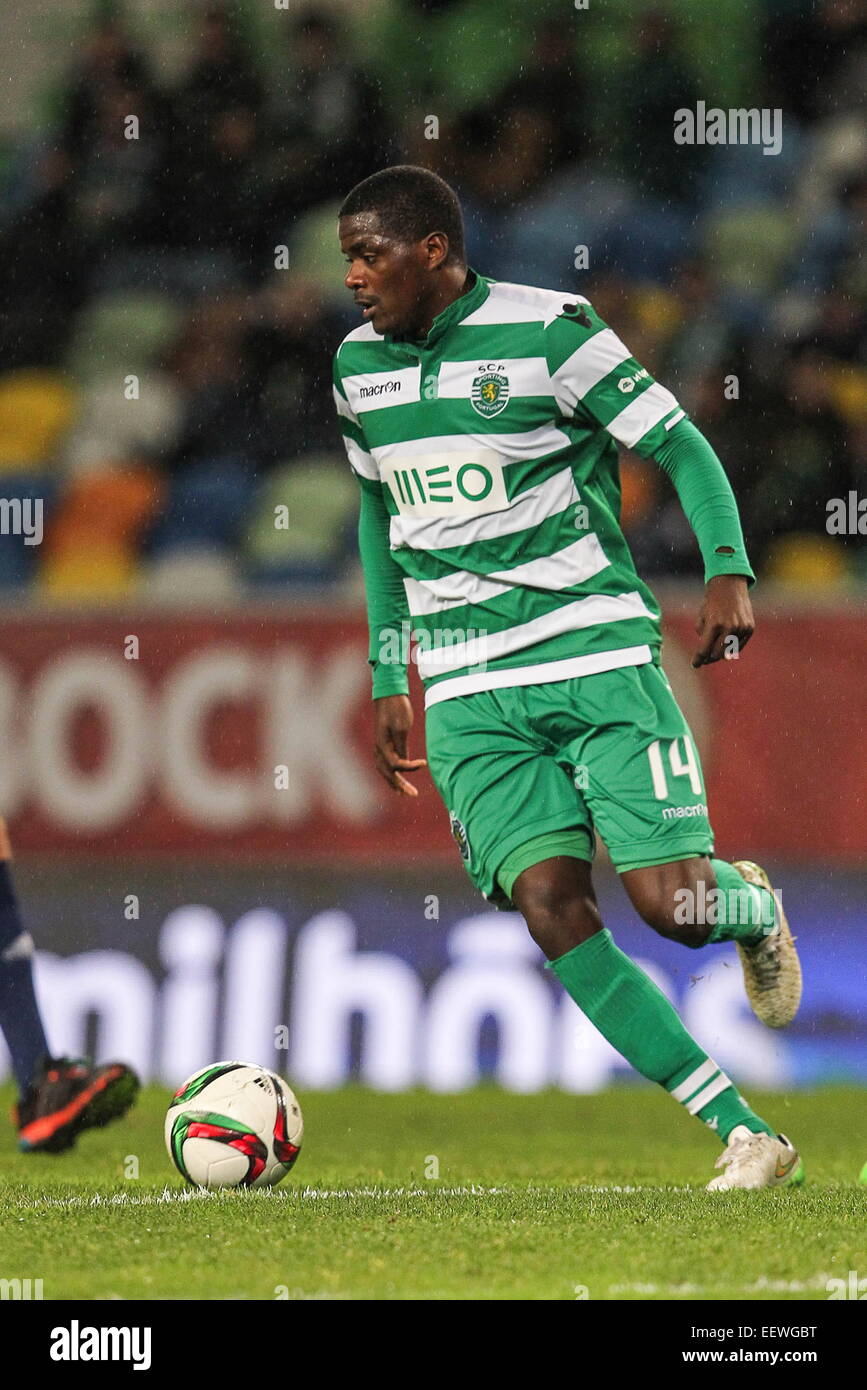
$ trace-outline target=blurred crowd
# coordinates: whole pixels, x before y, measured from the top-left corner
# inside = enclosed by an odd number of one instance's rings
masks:
[[[0,496],[45,501],[45,539],[37,547],[0,535],[0,584],[69,599],[232,597],[267,587],[341,585],[356,576],[355,486],[342,455],[331,406],[330,354],[358,316],[343,285],[334,214],[352,184],[386,163],[413,162],[437,169],[464,200],[470,264],[488,276],[584,293],[648,368],[673,390],[723,458],[740,502],[753,563],[765,576],[813,590],[867,581],[865,537],[828,535],[828,501],[867,493],[867,269],[867,1],[757,0],[740,8],[756,39],[744,106],[782,108],[783,149],[767,156],[760,145],[675,145],[672,119],[677,108],[719,104],[684,35],[692,21],[653,4],[621,9],[621,58],[609,70],[583,41],[583,16],[529,0],[488,7],[489,44],[479,0],[387,0],[372,9],[364,45],[348,10],[291,7],[276,16],[281,52],[264,52],[242,10],[221,2],[189,9],[185,70],[170,81],[160,75],[130,13],[104,0],[85,25],[55,100],[55,120],[7,149],[0,202]],[[667,482],[654,465],[627,454],[623,461],[623,522],[640,568],[655,578],[701,573],[696,545]],[[724,32],[719,35],[720,68],[734,61]]]

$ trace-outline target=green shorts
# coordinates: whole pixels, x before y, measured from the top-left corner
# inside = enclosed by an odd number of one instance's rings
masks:
[[[561,853],[592,861],[597,830],[618,872],[710,853],[714,845],[699,758],[687,724],[660,665],[649,663],[556,682],[480,692],[435,703],[426,713],[426,753],[433,780],[449,812],[451,827],[470,877],[483,895],[498,907],[511,908],[510,894],[516,875],[531,864]]]

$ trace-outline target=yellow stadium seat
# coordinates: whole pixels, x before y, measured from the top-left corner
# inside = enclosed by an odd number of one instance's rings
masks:
[[[830,395],[834,406],[851,426],[861,426],[867,419],[867,371],[864,367],[846,364],[838,364],[828,369]]]
[[[28,369],[9,373],[0,378],[0,472],[18,471],[50,462],[58,446],[71,426],[76,412],[78,392],[69,379],[48,370]]]
[[[136,557],[130,548],[122,545],[83,546],[58,552],[45,559],[39,577],[39,587],[43,596],[72,603],[113,600],[128,597],[135,589],[138,577],[138,567]]]
[[[89,475],[75,481],[52,518],[45,540],[39,582],[43,592],[53,598],[74,601],[122,597],[134,588],[138,580],[138,542],[143,529],[155,513],[162,491],[162,479],[153,469],[131,465],[128,469]]]
[[[818,592],[836,591],[847,587],[851,580],[851,570],[842,546],[831,538],[812,534],[792,533],[773,542],[766,553],[764,570],[767,578],[790,587]]]

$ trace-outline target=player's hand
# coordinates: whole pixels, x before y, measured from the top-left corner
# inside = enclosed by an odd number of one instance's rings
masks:
[[[748,590],[748,581],[744,576],[734,575],[715,576],[708,581],[696,628],[700,643],[692,658],[692,668],[714,663],[728,655],[737,654],[749,640],[756,628]],[[731,638],[736,638],[736,645],[726,641]]]
[[[413,723],[413,712],[409,698],[405,695],[394,695],[377,698],[374,702],[375,718],[375,759],[378,770],[393,789],[404,795],[416,797],[419,791],[401,774],[412,773],[428,765],[425,759],[408,759],[407,754],[407,739]]]

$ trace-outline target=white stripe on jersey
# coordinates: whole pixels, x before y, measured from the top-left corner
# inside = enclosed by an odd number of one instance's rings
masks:
[[[355,441],[346,435],[343,440],[348,459],[351,467],[355,473],[370,480],[379,481],[379,471],[375,461],[369,453],[361,448]]]
[[[673,410],[679,409],[679,404],[674,396],[669,390],[658,383],[654,383],[636,399],[610,421],[607,427],[609,431],[617,441],[626,447],[631,448],[652,428],[659,423]]]
[[[551,396],[551,390],[547,362],[543,356],[518,358],[493,358],[483,361],[479,358],[461,361],[443,361],[438,375],[437,398],[470,398],[473,380],[479,375],[480,369],[501,372],[508,376],[510,397]]]
[[[444,680],[427,689],[425,696],[425,709],[444,700],[488,690],[549,683],[626,667],[647,664],[653,659],[649,645],[631,647],[567,658],[504,670],[473,673]]]
[[[654,618],[636,590],[620,595],[591,595],[524,623],[466,641],[425,649],[419,646],[417,652],[419,673],[424,680],[444,672],[491,661],[559,635],[584,628],[641,617]]]
[[[629,360],[632,355],[613,330],[607,328],[598,332],[579,346],[551,377],[555,390],[555,396],[561,409],[567,414],[572,414],[580,400],[600,381],[625,360]]]
[[[559,591],[583,582],[610,565],[595,533],[590,533],[559,551],[485,576],[459,570],[436,579],[418,581],[412,578],[405,578],[404,583],[411,616],[423,616],[468,604],[479,604],[508,592],[515,584],[532,587],[545,591]]]
[[[561,292],[507,282],[494,282],[490,287],[489,295],[481,306],[463,320],[462,324],[468,326],[484,326],[542,321],[546,326],[562,312],[565,304],[581,303],[588,304],[588,300],[582,296],[566,291]]]
[[[342,384],[349,404],[356,413],[362,410],[376,410],[420,401],[420,365],[397,370],[360,374],[344,377]]]
[[[356,425],[359,425],[357,418],[336,385],[332,387],[333,393],[333,397],[338,415],[349,420]]]

